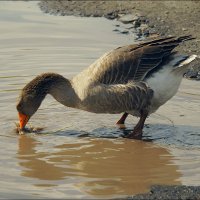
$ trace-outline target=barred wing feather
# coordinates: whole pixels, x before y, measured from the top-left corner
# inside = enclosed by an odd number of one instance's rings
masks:
[[[169,60],[169,56],[172,54],[172,50],[177,46],[178,46],[181,41],[193,39],[191,36],[186,36],[177,38],[174,37],[170,37],[162,39],[159,39],[139,44],[120,47],[106,54],[99,59],[94,63],[92,67],[98,69],[94,75],[96,81],[105,84],[124,84],[130,81],[140,81],[144,79],[148,72],[156,68],[161,67],[163,63],[167,60]]]

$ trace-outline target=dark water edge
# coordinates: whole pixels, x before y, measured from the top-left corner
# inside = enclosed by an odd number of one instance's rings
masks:
[[[147,193],[136,195],[132,197],[128,197],[128,199],[133,200],[147,199],[152,200],[160,199],[164,200],[168,199],[172,200],[176,199],[183,200],[189,199],[198,200],[200,199],[200,186],[183,186],[185,185],[180,186],[176,185],[172,186],[159,185],[156,185],[152,186],[149,192],[150,193]]]

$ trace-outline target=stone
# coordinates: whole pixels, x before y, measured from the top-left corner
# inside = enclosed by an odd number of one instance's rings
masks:
[[[191,69],[189,70],[187,70],[189,71],[185,73],[184,76],[186,78],[193,79],[197,78],[198,74],[198,72]]]
[[[135,28],[136,28],[140,27],[141,23],[140,20],[137,20],[133,22],[134,29]]]
[[[121,32],[119,31],[121,30],[117,29],[112,30],[115,32]]]
[[[127,29],[132,29],[136,27],[132,24],[128,24],[124,27]]]
[[[126,30],[122,30],[122,31],[119,32],[123,34],[128,34],[130,32]]]
[[[138,20],[139,18],[139,16],[131,14],[129,14],[121,16],[118,20],[125,24],[133,22]]]

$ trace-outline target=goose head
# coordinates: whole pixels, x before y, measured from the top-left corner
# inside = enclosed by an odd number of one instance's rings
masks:
[[[51,94],[57,101],[65,105],[70,107],[74,107],[77,98],[69,80],[58,74],[52,73],[46,73],[38,76],[31,81],[22,89],[21,94],[19,98],[19,100],[16,106],[18,113],[20,125],[20,129],[23,129],[29,120],[34,114],[37,111],[41,104],[47,94]]]
[[[40,93],[30,87],[30,85],[27,85],[27,87],[23,88],[19,101],[16,107],[17,108],[20,124],[20,128],[23,129],[29,120],[38,109],[41,104],[42,100],[44,99],[45,95],[41,96],[43,95],[39,94]]]

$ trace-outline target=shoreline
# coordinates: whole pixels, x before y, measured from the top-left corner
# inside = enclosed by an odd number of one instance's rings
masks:
[[[144,31],[146,28],[148,33],[145,34],[147,37],[155,34],[160,36],[177,35],[177,36],[184,35],[192,35],[196,38],[196,42],[192,41],[182,48],[184,52],[189,54],[194,53],[200,54],[200,25],[199,21],[200,17],[200,2],[198,1],[189,2],[185,1],[148,1],[148,3],[145,1],[78,1],[74,1],[42,0],[39,2],[39,6],[42,11],[49,14],[65,16],[70,15],[85,17],[104,17],[111,20],[116,19],[120,21],[133,26],[133,28]],[[125,21],[122,20],[126,17]]]
[[[123,28],[119,25],[114,31],[124,34],[132,34],[136,35],[136,40],[142,40],[152,38],[159,36],[172,36],[191,35],[196,38],[196,39],[183,44],[176,49],[179,51],[190,55],[195,54],[200,55],[200,25],[199,21],[200,17],[200,1],[152,1],[82,1],[75,1],[41,0],[38,5],[43,12],[55,15],[67,16],[71,15],[85,17],[104,17],[110,20],[117,20],[123,24],[126,24],[126,28]],[[185,78],[193,80],[200,80],[200,65],[193,65],[185,75]]]

